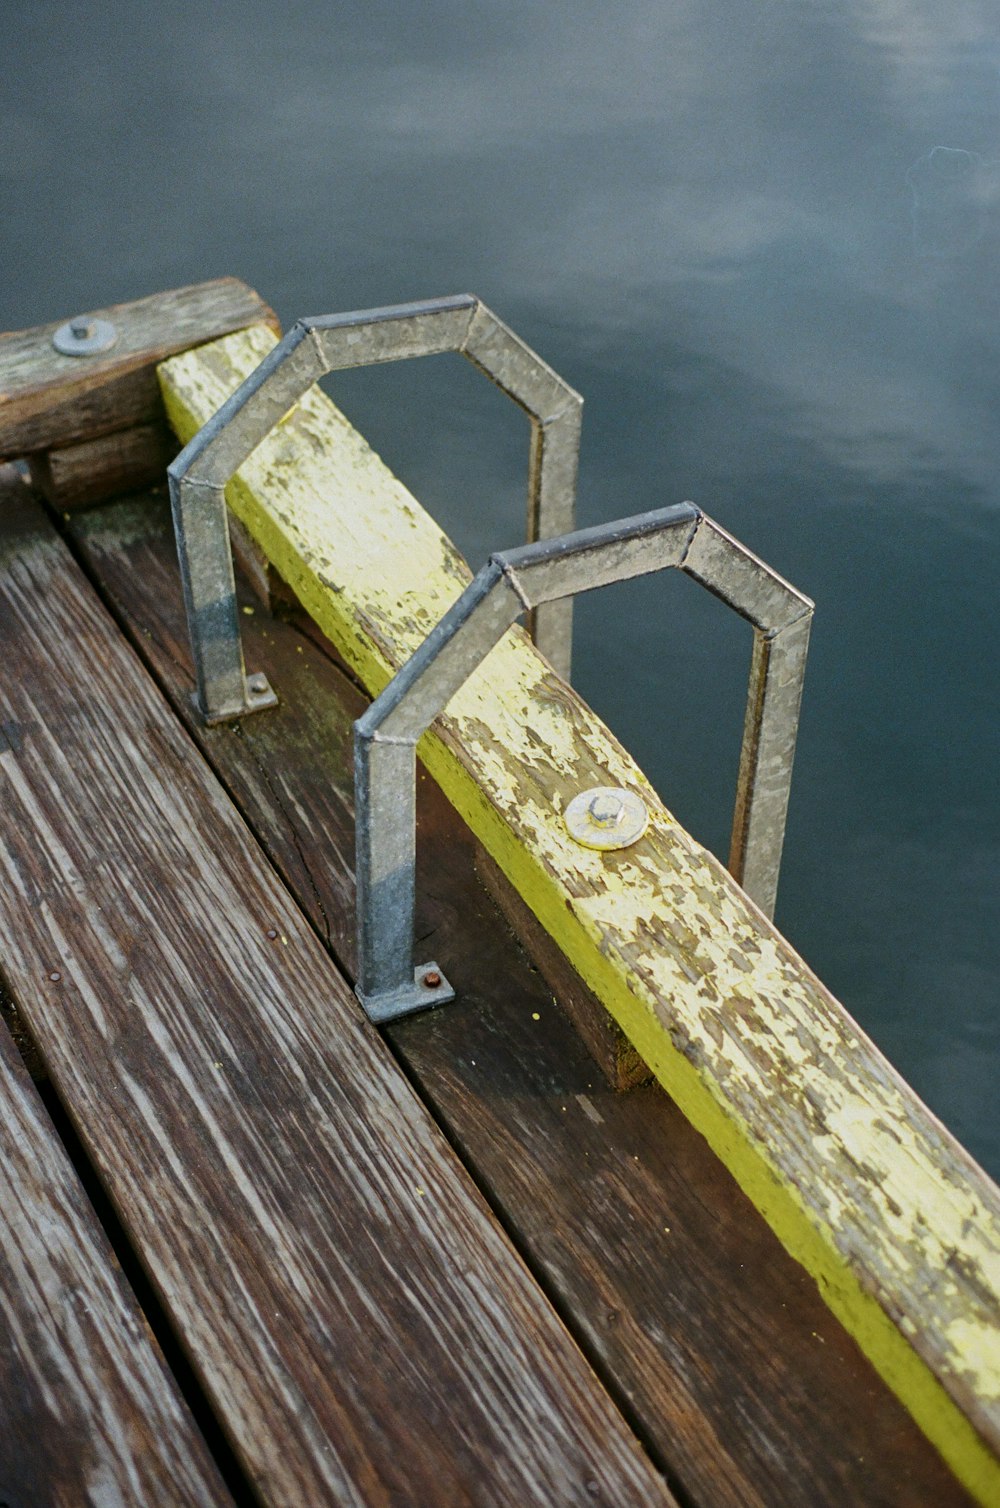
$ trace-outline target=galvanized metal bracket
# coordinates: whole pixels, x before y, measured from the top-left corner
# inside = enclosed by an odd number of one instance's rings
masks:
[[[528,492],[528,538],[533,542],[573,528],[582,405],[582,398],[475,296],[462,295],[425,302],[300,320],[175,459],[168,472],[183,588],[197,679],[196,703],[207,722],[233,719],[275,702],[272,692],[256,693],[249,687],[243,657],[223,490],[233,474],[315,381],[333,371],[439,353],[459,351],[527,413],[532,423]],[[563,601],[542,605],[528,623],[534,640],[562,675],[569,676],[572,626],[570,603]]]
[[[417,741],[519,615],[545,604],[616,581],[676,567],[703,584],[753,625],[754,641],[729,866],[732,874],[766,915],[773,916],[813,603],[690,502],[495,554],[355,726],[355,773],[358,975],[356,992],[370,1018],[381,1023],[454,997],[437,964],[413,968],[415,884],[415,769]]]

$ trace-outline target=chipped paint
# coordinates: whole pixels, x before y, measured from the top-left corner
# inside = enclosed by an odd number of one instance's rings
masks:
[[[592,711],[556,677],[519,628],[497,645],[419,747],[428,769],[683,1110],[708,1140],[966,1485],[986,1504],[1000,1500],[1000,1195],[725,872],[674,820],[637,767]],[[455,548],[326,397],[315,388],[244,465],[226,492],[230,506],[374,695],[381,690],[471,578]],[[181,439],[189,439],[275,342],[270,332],[257,328],[173,359],[159,369],[168,412]],[[650,827],[634,848],[607,854],[577,846],[560,820],[565,804],[593,784],[622,786],[639,794],[650,810]]]

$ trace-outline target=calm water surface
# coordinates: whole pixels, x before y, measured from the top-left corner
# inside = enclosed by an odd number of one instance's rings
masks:
[[[579,515],[585,524],[691,497],[818,601],[778,919],[784,930],[918,1090],[994,1174],[1000,1173],[997,698],[1000,451],[1000,13],[994,0],[635,0],[627,4],[289,3],[270,11],[235,3],[0,3],[6,59],[0,91],[0,328],[17,327],[226,272],[244,276],[284,318],[470,290],[479,294],[587,397]],[[680,819],[715,850],[725,852],[749,651],[747,628],[687,581],[666,578],[596,594],[578,605],[577,683],[637,756]],[[523,419],[458,358],[339,378],[330,391],[479,565],[486,551],[521,538],[527,436]]]

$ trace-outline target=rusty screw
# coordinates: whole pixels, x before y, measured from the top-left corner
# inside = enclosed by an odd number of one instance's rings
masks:
[[[429,989],[437,989],[442,983],[441,975],[437,971],[431,970],[426,973],[422,978],[422,984]]]

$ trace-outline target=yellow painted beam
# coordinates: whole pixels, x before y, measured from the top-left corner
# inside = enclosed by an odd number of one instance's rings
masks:
[[[692,1122],[700,1129],[794,1256],[813,1274],[826,1300],[972,1493],[984,1504],[1000,1504],[1000,1192],[942,1127],[725,871],[671,816],[634,763],[591,710],[560,680],[517,628],[494,649],[420,745],[421,756],[443,789]],[[229,505],[374,695],[415,649],[470,579],[469,569],[442,532],[327,398],[314,388],[241,468],[227,490]],[[270,331],[258,327],[172,359],[159,368],[168,413],[181,440],[189,440],[275,343]],[[604,853],[576,845],[560,820],[567,801],[581,789],[606,783],[639,791],[652,813],[647,835],[628,850]]]

